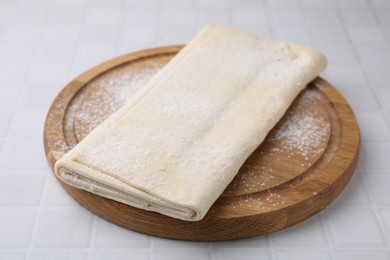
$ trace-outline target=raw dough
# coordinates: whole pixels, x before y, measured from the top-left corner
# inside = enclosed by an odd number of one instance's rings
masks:
[[[262,39],[252,35],[221,26],[207,26],[182,50],[125,105],[97,127],[75,147],[58,161],[55,166],[55,173],[63,181],[78,188],[139,208],[156,212],[184,220],[194,221],[201,220],[215,201],[231,181],[247,158],[260,144],[271,129],[280,119],[299,92],[326,67],[326,60],[322,54],[309,48],[297,45]]]

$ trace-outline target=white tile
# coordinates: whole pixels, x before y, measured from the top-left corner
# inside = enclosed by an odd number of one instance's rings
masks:
[[[368,209],[355,209],[333,208],[329,208],[326,212],[326,219],[331,229],[332,237],[336,246],[350,246],[381,247],[385,246],[384,238],[374,214]]]
[[[193,1],[191,0],[161,0],[160,3],[162,7],[192,7]]]
[[[209,253],[205,251],[201,251],[197,250],[198,251],[192,250],[176,250],[172,251],[164,250],[156,250],[152,256],[151,260],[167,260],[176,259],[197,260],[208,260],[210,259],[210,255]]]
[[[57,0],[56,3],[59,6],[63,5],[67,6],[68,5],[75,6],[77,5],[82,6],[86,5],[87,0]]]
[[[83,28],[85,28],[83,32],[83,42],[97,44],[97,43],[106,44],[115,44],[118,40],[119,27],[118,26],[108,25],[87,25]]]
[[[320,51],[324,53],[328,60],[329,64],[328,66],[331,67],[335,65],[344,64],[355,64],[357,63],[357,59],[355,54],[350,45],[346,44],[319,44],[315,46],[320,50]]]
[[[214,1],[206,0],[195,0],[195,6],[204,7],[227,7],[229,3],[229,0],[212,0]]]
[[[4,157],[2,162],[0,162],[0,169],[9,170],[44,170],[48,169],[48,164],[45,155],[43,145],[43,141],[41,138],[31,137],[20,137],[16,138],[10,138],[7,142],[7,146],[3,150]]]
[[[259,25],[267,25],[268,23],[268,18],[267,14],[264,9],[260,8],[235,8],[232,12],[232,21],[234,25],[252,25],[250,26]]]
[[[342,27],[336,26],[312,26],[308,25],[310,26],[308,27],[312,41],[319,44],[343,44],[348,43],[348,39],[347,36]]]
[[[370,82],[371,83],[377,85],[386,85],[390,84],[390,80],[388,67],[381,64],[365,64],[364,66],[364,70]]]
[[[191,8],[164,8],[160,10],[160,13],[158,21],[158,22],[162,24],[173,25],[189,26],[193,26],[195,21],[195,11]]]
[[[224,251],[220,251],[213,253],[213,259],[220,260],[225,260],[246,259],[255,259],[270,260],[272,259],[268,252],[265,251],[255,250],[248,251],[244,250],[222,250]]]
[[[181,44],[175,40],[173,41],[168,39],[166,44],[164,41],[162,41],[158,43],[154,41],[153,42],[137,41],[125,41],[121,43],[118,47],[116,54],[117,55],[121,55],[130,53],[135,51],[144,50],[148,48],[153,48],[157,46],[155,45],[164,45]],[[184,43],[187,41],[183,42]]]
[[[28,67],[28,63],[24,62],[15,62],[11,61],[13,62],[8,62],[0,63],[0,71],[3,73],[0,73],[0,83],[22,83],[25,79],[25,77],[27,73]]]
[[[122,14],[121,9],[117,8],[105,7],[93,7],[95,8],[91,8],[87,9],[86,16],[86,24],[103,25],[117,25],[120,23]]]
[[[269,240],[268,236],[261,236],[257,237],[237,240],[225,241],[213,242],[211,247],[224,249],[233,248],[237,249],[246,248],[268,248],[269,246]]]
[[[336,2],[335,0],[336,6],[343,8],[360,7],[364,8],[368,8],[369,6],[370,5],[366,2],[369,0],[337,0]]]
[[[157,45],[171,45],[184,44],[188,42],[194,37],[195,33],[195,32],[190,30],[186,27],[172,27],[168,26],[170,27],[164,27],[159,29],[159,32],[157,38]]]
[[[96,65],[105,61],[111,59],[115,57],[115,53],[116,47],[115,45],[99,44],[84,44],[81,48],[81,49],[78,56],[81,61],[86,60],[93,61]]]
[[[20,90],[19,86],[15,86],[9,87],[7,84],[7,87],[2,87],[0,84],[0,95],[1,99],[0,106],[1,109],[7,108],[11,108],[15,107],[19,96]]]
[[[13,209],[9,208],[0,208],[0,248],[6,249],[15,248],[28,248],[32,230],[33,229],[36,212],[34,209],[29,209],[17,208]]]
[[[380,211],[381,220],[383,221],[386,227],[386,230],[389,237],[390,233],[390,209],[384,209]]]
[[[156,7],[158,2],[158,0],[145,0],[141,1],[137,0],[125,0],[125,6],[130,7]]]
[[[74,59],[76,47],[77,47],[77,43],[72,41],[51,41],[43,44],[37,49],[37,53],[35,56],[35,60],[42,62],[43,61],[71,61]]]
[[[366,0],[338,0],[336,1],[335,2],[336,6],[340,7],[341,8],[361,7],[369,7],[369,5]]]
[[[228,9],[220,8],[199,8],[196,13],[196,24],[199,26],[203,26],[209,24],[228,24],[230,21],[229,13]]]
[[[265,5],[277,8],[283,8],[294,7],[298,7],[299,5],[299,1],[297,0],[267,0]]]
[[[25,5],[38,6],[47,5],[52,1],[48,0],[22,0],[18,1],[18,4]]]
[[[132,231],[116,225],[106,221],[102,219],[98,219],[97,229],[95,235],[96,235],[95,239],[96,247],[101,248],[149,248],[150,244],[150,236]]]
[[[326,247],[327,245],[326,239],[320,216],[317,215],[298,224],[294,226],[276,233],[270,235],[270,239],[272,240],[274,245],[278,248],[293,247]]]
[[[363,168],[366,169],[373,170],[377,169],[379,170],[386,169],[390,169],[390,161],[388,157],[388,153],[390,150],[390,142],[362,142],[361,147],[361,151],[360,160]]]
[[[280,260],[314,260],[312,259],[321,260],[332,260],[331,256],[327,251],[323,250],[313,251],[315,250],[280,250],[276,252],[277,258],[275,259]]]
[[[79,205],[65,190],[60,184],[58,180],[55,178],[53,173],[49,170],[47,174],[48,175],[46,187],[46,191],[45,195],[42,199],[43,201],[43,205],[46,207],[79,207]]]
[[[390,2],[387,0],[368,0],[371,2],[372,6],[379,8],[386,7],[390,7]]]
[[[382,31],[385,35],[388,40],[390,40],[390,26],[385,25],[381,25],[378,27],[380,27]]]
[[[93,259],[98,260],[113,260],[111,259],[120,260],[127,260],[131,259],[144,260],[150,260],[149,253],[144,251],[137,251],[133,249],[129,249],[131,250],[122,250],[118,251],[108,250],[100,250],[95,252]]]
[[[54,260],[52,259],[61,260],[87,260],[88,256],[87,252],[73,251],[68,251],[45,250],[41,250],[39,251],[33,251],[31,255],[31,260]]]
[[[46,20],[47,8],[48,10],[47,6],[19,6],[19,7],[15,9],[15,10],[9,18],[9,22],[14,25],[39,25],[43,24]]]
[[[378,23],[377,18],[376,20],[375,16],[371,10],[366,8],[345,8],[347,9],[342,9],[339,11],[343,20],[345,24],[350,25],[374,25]]]
[[[153,8],[130,8],[125,10],[125,20],[127,25],[132,25],[130,26],[139,25],[156,25],[157,19],[157,9]]]
[[[332,1],[316,0],[301,0],[301,3],[306,7],[321,7],[319,8],[327,7],[331,7],[333,6],[333,2]]]
[[[134,26],[127,26],[124,29],[123,34],[122,32],[123,41],[128,42],[152,43],[156,40],[157,33],[157,29],[156,26],[152,25],[136,25]]]
[[[40,83],[38,84],[47,83],[55,83],[62,82],[66,81],[70,74],[71,67],[71,63],[65,62],[39,62],[31,65],[30,80],[33,83]]]
[[[376,93],[380,103],[381,107],[387,111],[390,111],[390,102],[387,101],[390,100],[390,88],[388,89],[375,89],[375,93]]]
[[[290,25],[288,26],[295,25],[303,25],[304,23],[303,15],[299,9],[291,8],[280,8],[276,9],[273,9],[271,12],[272,20],[274,24],[279,25]]]
[[[10,127],[11,122],[13,117],[13,111],[9,110],[0,110],[0,138],[5,137],[6,137],[7,134]]]
[[[356,250],[344,251],[340,251],[336,252],[338,260],[352,260],[350,259],[357,260],[368,260],[372,259],[379,260],[386,260],[390,259],[390,255],[388,251],[381,251],[377,250],[373,252],[373,251],[368,250],[364,251],[360,249],[354,249]]]
[[[27,207],[38,206],[39,204],[44,187],[45,181],[45,174],[41,173],[40,174],[24,172],[23,174],[17,173],[12,173],[0,174],[1,178],[0,187],[0,207]]]
[[[122,3],[122,0],[88,0],[87,3],[87,5],[90,5],[102,7],[121,7]]]
[[[352,27],[348,27],[348,31],[349,35],[350,36],[352,41],[356,43],[386,43],[386,39],[382,31],[376,26],[350,26]]]
[[[290,26],[275,26],[274,28],[273,26],[274,37],[272,37],[278,40],[285,41],[302,44],[310,45],[311,40],[310,39],[309,35],[306,29],[299,26],[292,27]]]
[[[15,1],[9,0],[3,0],[1,3],[1,7],[5,7],[3,8],[8,7],[12,7],[12,6],[14,2]]]
[[[47,112],[50,106],[54,100],[55,98],[59,93],[59,89],[55,87],[49,88],[40,88],[36,87],[38,88],[29,88],[23,98],[22,105],[21,103],[22,108],[44,109]],[[62,88],[62,86],[64,85],[60,84]],[[1,89],[0,92],[1,94]]]
[[[350,84],[334,84],[335,87],[339,89],[344,97],[352,108],[354,112],[369,110],[375,110],[380,109],[378,102],[376,98],[371,89],[357,86],[359,85]],[[330,82],[333,83],[333,80]]]
[[[60,5],[62,6],[58,6],[51,10],[48,19],[48,23],[52,25],[77,25],[82,23],[84,19],[85,12],[84,8],[81,7],[77,5]]]
[[[195,243],[191,241],[182,241],[169,239],[157,237],[150,237],[152,241],[151,243],[153,244],[154,248],[161,249],[173,248],[178,249],[189,249],[187,250],[194,249],[204,249],[209,247],[209,243],[207,242],[197,242]]]
[[[90,239],[93,219],[93,215],[85,210],[80,208],[76,209],[70,208],[65,208],[61,209],[44,209],[41,213],[41,217],[37,228],[37,232],[34,243],[36,247],[41,248],[85,248],[89,246]]]
[[[12,8],[7,6],[3,7],[0,7],[0,25],[5,24],[8,18],[11,13]]]
[[[97,61],[91,60],[93,61],[84,60],[80,60],[75,63],[75,67],[73,68],[72,75],[73,78],[88,70],[92,67],[97,65],[96,62]]]
[[[384,206],[390,206],[390,191],[389,187],[390,179],[390,170],[385,174],[372,174],[366,177],[366,179],[368,183],[370,188],[370,192],[372,193],[375,200],[377,204]]]
[[[5,36],[4,38],[5,42],[24,43],[28,43],[33,44],[37,42],[40,39],[41,35],[42,30],[43,32],[43,27],[38,25],[16,25],[12,26],[8,26],[6,32]]]
[[[223,250],[225,251],[220,251],[213,253],[213,259],[220,260],[224,260],[243,259],[261,259],[268,260],[273,259],[267,251],[255,250],[245,251],[247,250]]]
[[[363,88],[367,88],[368,82],[364,72],[360,65],[340,65],[334,64],[328,67],[325,72],[327,78],[336,88],[347,89],[351,88],[354,89],[358,88],[359,89]]]
[[[305,17],[307,24],[314,26],[321,26],[328,25],[328,26],[332,25],[336,25],[340,24],[340,20],[338,15],[334,8],[329,8],[325,7],[323,8],[307,8],[303,10],[303,13]]]
[[[43,37],[44,41],[57,41],[61,40],[66,41],[77,41],[80,35],[81,31],[81,26],[77,25],[51,25],[46,27],[46,30]]]
[[[358,117],[357,118],[360,125],[361,132],[361,136],[363,141],[390,141],[390,127],[388,123],[384,114],[380,110],[374,111],[360,111],[354,114]]]
[[[381,64],[390,65],[390,46],[386,44],[380,43],[373,43],[371,44],[356,44],[355,47],[357,51],[357,53],[360,59],[363,63],[370,64]]]
[[[36,46],[26,43],[4,43],[0,48],[0,59],[3,61],[17,61],[26,62],[30,61],[34,53],[35,47]]]
[[[264,6],[264,0],[229,0],[229,4],[234,8],[239,7],[248,7],[252,8],[256,7],[260,7]]]
[[[6,251],[2,251],[0,254],[0,260],[8,260],[12,259],[13,260],[25,260],[26,258],[26,253],[22,252]]]
[[[362,177],[363,173],[356,170],[351,179],[340,195],[331,203],[329,207],[336,208],[340,208],[352,206],[360,206],[362,207],[366,206],[370,206],[371,202],[369,199],[365,185]]]
[[[45,120],[47,113],[47,109],[24,109],[19,111],[15,119],[15,123],[12,132],[12,136],[31,136],[40,137],[43,135],[43,131]]]
[[[389,14],[390,12],[390,8],[388,7],[383,7],[375,10],[376,14],[379,18],[379,20],[381,24],[389,25],[390,23],[390,18]]]

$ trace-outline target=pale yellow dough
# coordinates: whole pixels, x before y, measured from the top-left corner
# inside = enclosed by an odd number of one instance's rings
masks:
[[[216,200],[231,181],[250,154],[258,147],[272,127],[277,123],[300,91],[326,67],[326,60],[323,55],[314,50],[303,46],[262,39],[252,35],[221,26],[205,26],[198,35],[125,105],[97,127],[75,147],[58,161],[55,166],[55,173],[63,181],[78,188],[139,208],[160,213],[172,217],[190,221],[197,221],[202,219]]]

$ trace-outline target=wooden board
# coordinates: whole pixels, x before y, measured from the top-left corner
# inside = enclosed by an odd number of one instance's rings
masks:
[[[212,207],[203,220],[196,222],[188,222],[167,217],[160,214],[137,209],[70,186],[60,181],[66,191],[83,206],[102,218],[129,229],[152,235],[182,240],[203,241],[213,241],[246,238],[274,232],[298,223],[318,212],[329,204],[343,189],[351,177],[356,167],[360,142],[358,125],[351,109],[345,100],[331,85],[321,78],[316,78],[299,96],[282,119],[269,134],[264,142],[248,159],[232,182]],[[54,101],[47,115],[44,133],[44,141],[47,158],[52,170],[56,161],[83,138],[98,124],[117,109],[180,50],[181,46],[173,46],[136,52],[116,58],[91,69],[79,76],[67,85]]]

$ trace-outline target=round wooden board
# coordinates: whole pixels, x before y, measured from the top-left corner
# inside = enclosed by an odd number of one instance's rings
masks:
[[[190,222],[174,219],[157,213],[141,210],[70,186],[60,181],[66,191],[83,206],[102,218],[129,229],[156,236],[183,240],[202,241],[214,241],[246,238],[274,232],[298,223],[318,212],[329,204],[342,191],[354,172],[358,157],[360,141],[358,125],[353,113],[346,101],[331,85],[321,78],[317,78],[302,92],[282,119],[269,134],[264,142],[248,159],[232,182],[212,207],[203,220],[196,222]],[[117,109],[180,50],[181,46],[171,46],[140,51],[115,58],[89,70],[70,82],[55,99],[48,113],[45,124],[44,141],[47,158],[52,169],[56,161],[83,138],[98,124]]]

